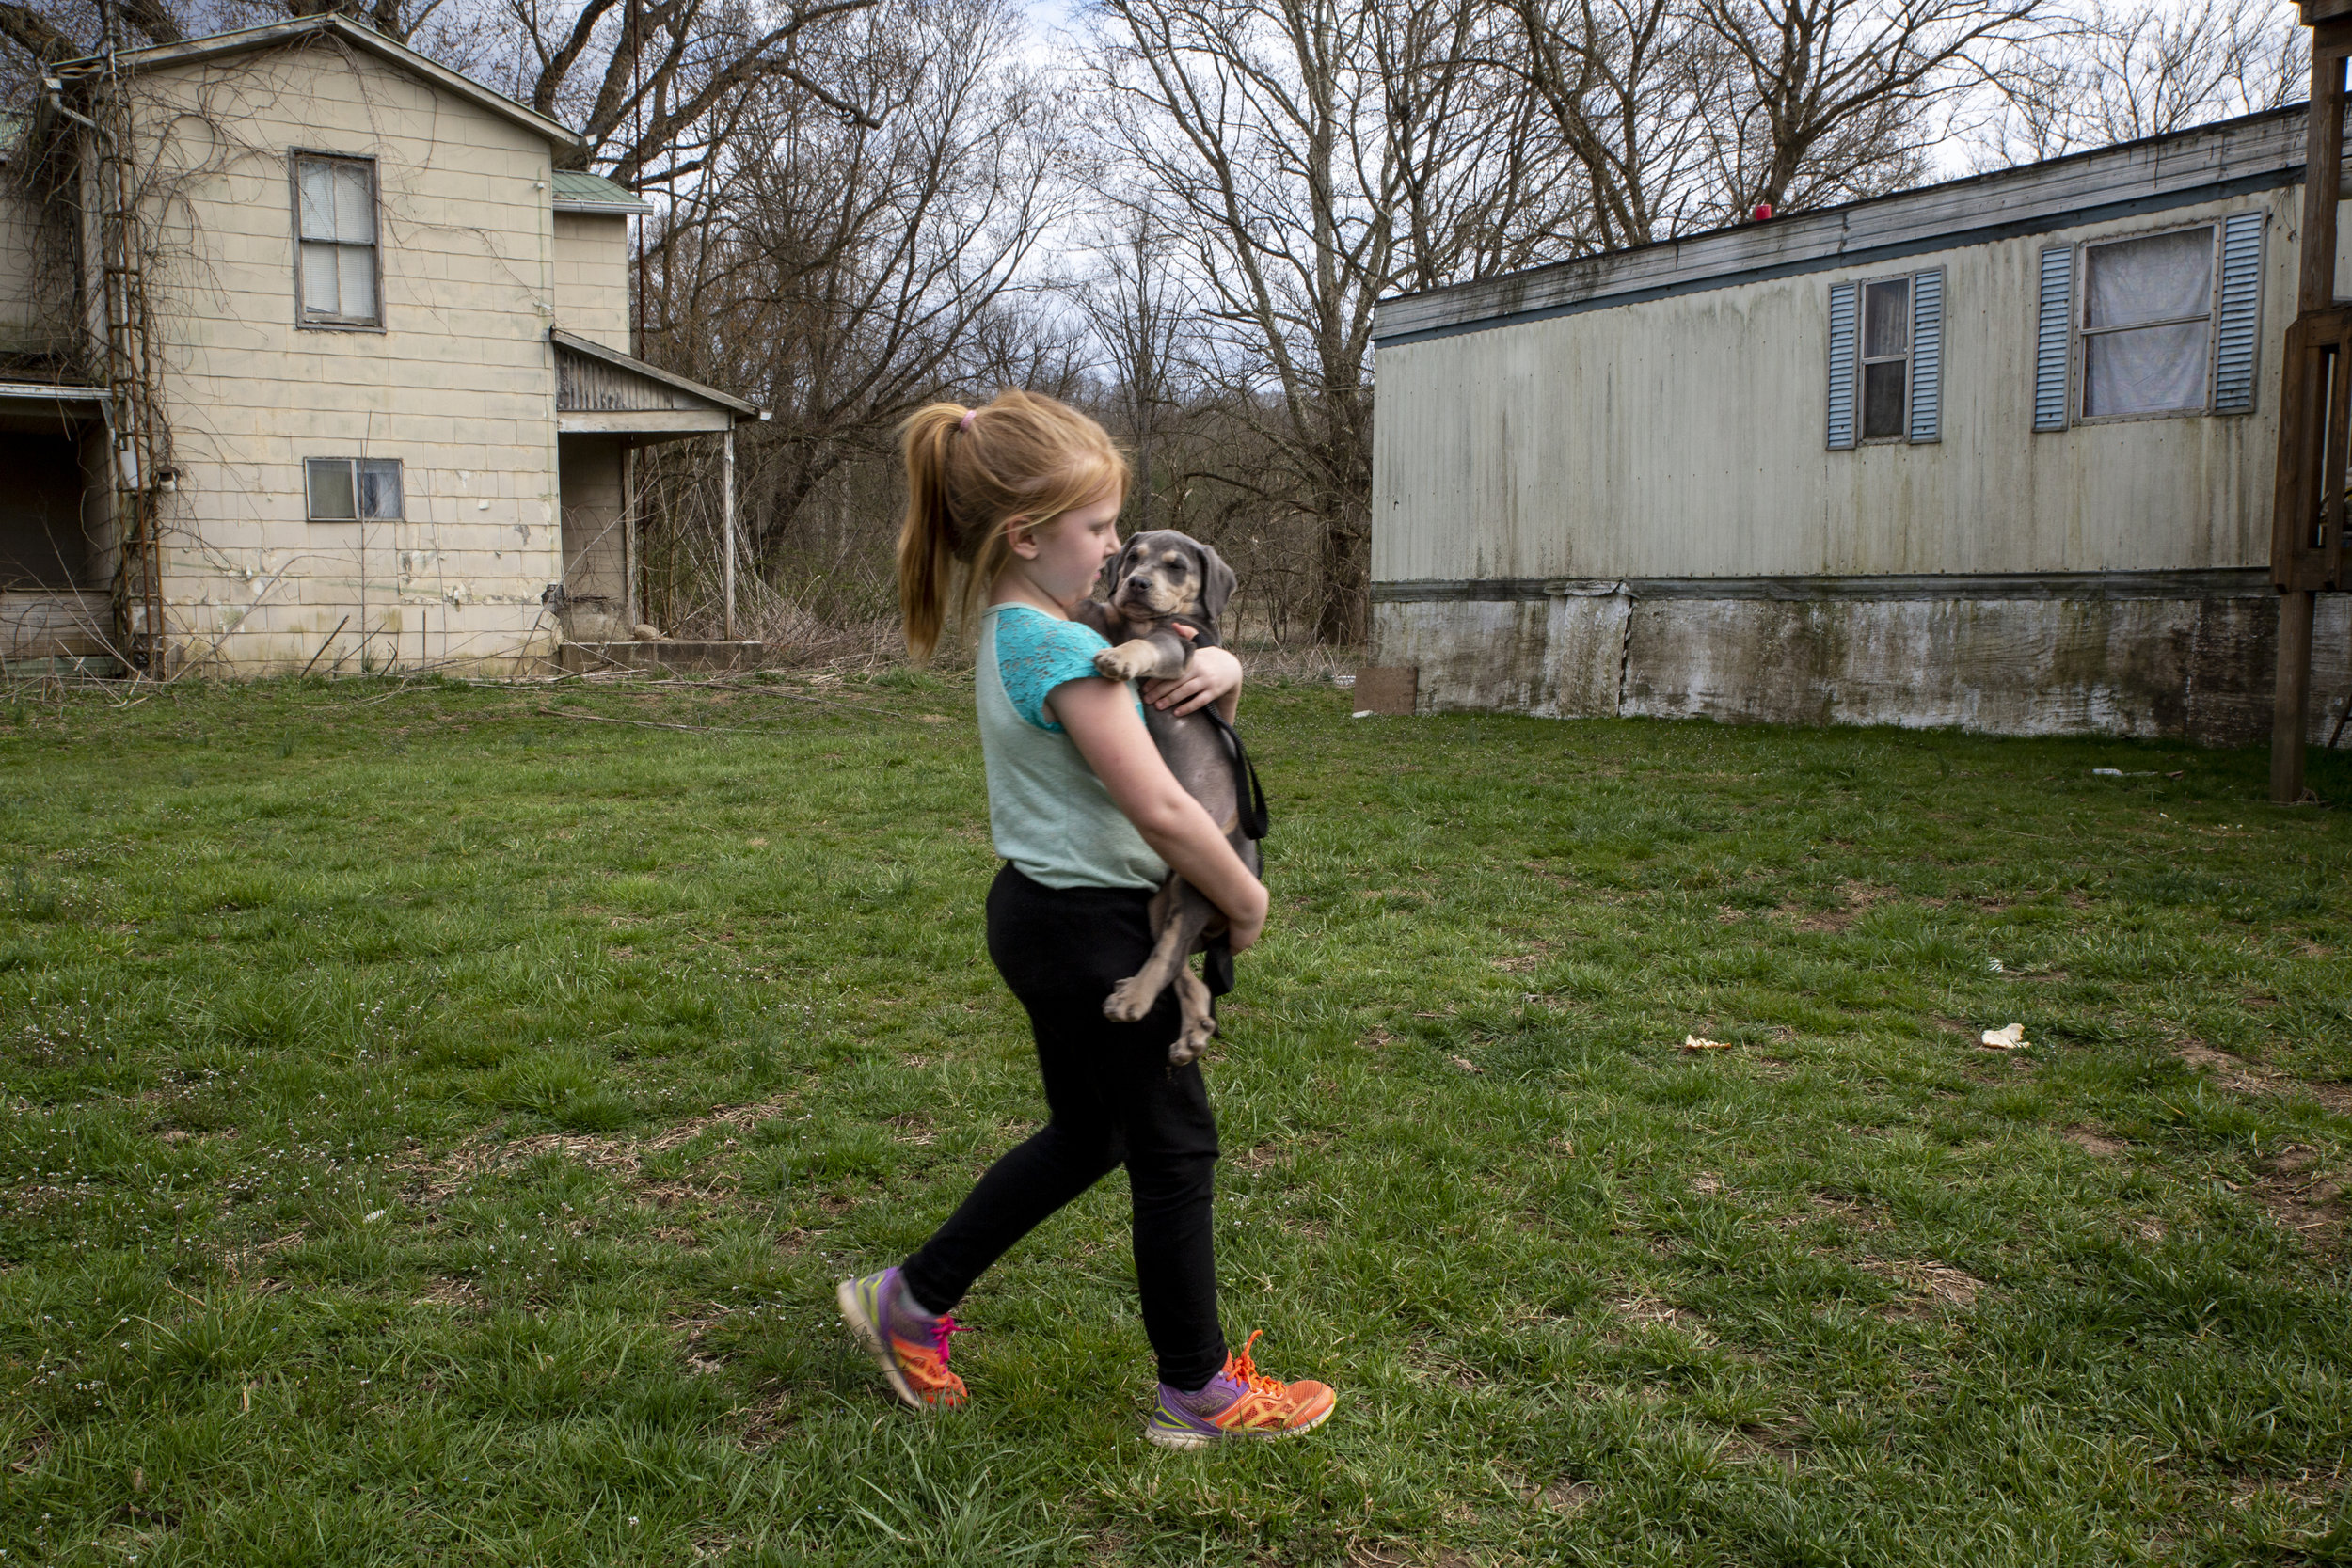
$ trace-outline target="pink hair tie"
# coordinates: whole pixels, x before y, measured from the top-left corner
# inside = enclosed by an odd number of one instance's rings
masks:
[[[959,427],[960,431],[969,433],[978,409],[967,409],[960,421]]]

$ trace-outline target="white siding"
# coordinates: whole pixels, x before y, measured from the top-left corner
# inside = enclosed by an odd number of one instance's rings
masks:
[[[1374,494],[1375,582],[1504,578],[2070,572],[2259,566],[2266,562],[2280,338],[2293,311],[2299,185],[2153,214],[1914,257],[1883,265],[1810,273],[1380,349]],[[2036,436],[2030,429],[2039,252],[2049,244],[2201,222],[2250,209],[2268,210],[2259,392],[2252,416],[2148,420]],[[1946,269],[1941,443],[1824,451],[1825,351],[1830,285],[1937,267]]]
[[[628,220],[623,215],[560,213],[553,214],[555,324],[571,332],[623,353],[631,353],[629,326]]]
[[[251,670],[301,664],[346,616],[350,623],[328,660],[367,648],[374,663],[500,661],[552,648],[555,632],[539,596],[562,576],[550,326],[553,311],[549,147],[528,130],[376,60],[317,43],[141,73],[135,106],[156,187],[176,198],[161,232],[170,252],[154,291],[167,356],[167,401],[174,456],[184,475],[166,515],[167,618],[183,656]],[[383,330],[333,332],[297,327],[288,154],[294,148],[375,158],[381,197]],[[305,456],[398,457],[405,468],[406,517],[401,523],[314,524],[305,521]]]

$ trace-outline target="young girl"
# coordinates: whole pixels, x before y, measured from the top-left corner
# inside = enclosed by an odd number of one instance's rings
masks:
[[[1248,1348],[1229,1355],[1218,1320],[1210,1225],[1216,1134],[1200,1066],[1168,1064],[1180,1019],[1172,987],[1138,1023],[1111,1023],[1102,1010],[1112,986],[1140,969],[1152,944],[1146,907],[1171,866],[1226,912],[1236,954],[1254,942],[1267,916],[1267,894],[1159,758],[1132,688],[1095,675],[1091,657],[1108,644],[1069,616],[1120,547],[1116,529],[1128,477],[1124,460],[1096,422],[1051,399],[1008,390],[979,410],[937,403],[914,415],[901,433],[911,497],[897,556],[907,641],[917,659],[933,652],[952,603],[968,614],[982,596],[976,684],[994,846],[1005,860],[986,901],[990,958],[1030,1018],[1049,1115],[1043,1128],[993,1164],[946,1224],[902,1265],[839,1285],[839,1307],[903,1401],[918,1408],[961,1406],[967,1388],[947,1368],[952,1309],[982,1272],[1039,1224],[1123,1163],[1131,1184],[1133,1247],[1145,1328],[1158,1360],[1159,1396],[1144,1434],[1159,1445],[1194,1449],[1229,1436],[1272,1436],[1311,1430],[1332,1411],[1334,1393],[1319,1383],[1282,1384],[1256,1373]],[[1216,702],[1230,721],[1242,679],[1237,659],[1215,648],[1199,650],[1182,679],[1154,684],[1152,701],[1182,714]]]

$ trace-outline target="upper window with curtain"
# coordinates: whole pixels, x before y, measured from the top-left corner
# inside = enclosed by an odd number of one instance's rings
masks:
[[[2253,413],[2258,385],[2266,212],[2254,207],[2205,223],[2150,233],[2044,245],[2040,252],[2031,428],[2040,433],[2059,432],[2085,421]]]
[[[2208,225],[2083,246],[2079,417],[2085,420],[2204,412],[2210,404],[2215,300],[2215,229]]]
[[[303,153],[294,155],[294,197],[298,241],[297,286],[301,322],[307,325],[372,327],[382,325],[375,170],[373,160]]]

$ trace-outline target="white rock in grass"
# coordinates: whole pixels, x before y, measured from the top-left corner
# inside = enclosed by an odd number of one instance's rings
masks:
[[[1984,1048],[1998,1050],[2014,1050],[2026,1048],[2030,1044],[2024,1037],[2022,1023],[2013,1022],[1996,1030],[1985,1030],[1979,1040]]]

